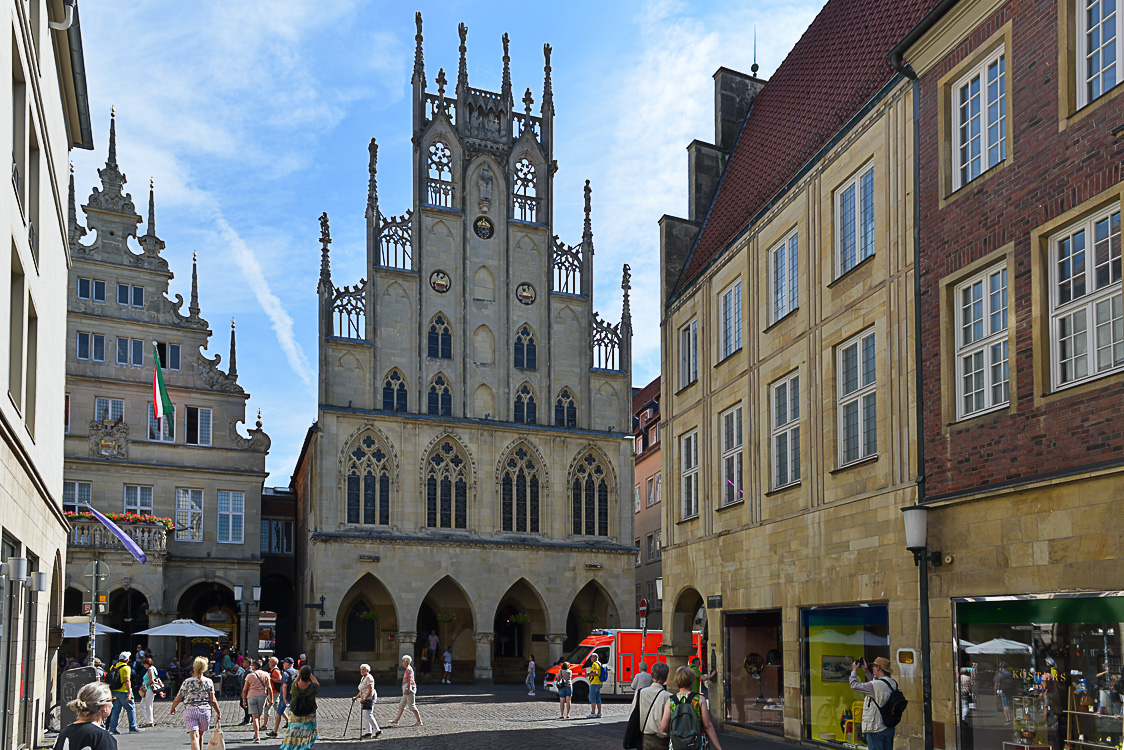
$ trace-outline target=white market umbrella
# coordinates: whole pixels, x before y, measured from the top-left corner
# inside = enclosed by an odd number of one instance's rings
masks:
[[[977,645],[970,646],[964,649],[966,653],[976,655],[1028,654],[1032,652],[1032,646],[1008,639],[1000,638],[996,638]]]
[[[75,623],[63,622],[63,639],[78,638],[88,638],[89,634],[89,623]],[[95,635],[102,636],[100,635],[118,634],[123,631],[98,623],[96,625]]]
[[[205,626],[189,619],[179,619],[166,624],[135,633],[135,635],[178,637],[203,637],[218,638],[227,634],[219,630]]]

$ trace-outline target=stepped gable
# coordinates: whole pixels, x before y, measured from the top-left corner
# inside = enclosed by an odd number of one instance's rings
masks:
[[[888,53],[937,3],[933,0],[829,0],[754,101],[682,276],[675,287],[677,292],[690,283],[727,244],[895,75],[888,61]]]

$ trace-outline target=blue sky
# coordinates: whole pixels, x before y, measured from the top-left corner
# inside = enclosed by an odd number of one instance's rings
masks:
[[[686,215],[686,146],[692,139],[713,140],[713,73],[720,65],[747,72],[753,60],[753,28],[757,26],[757,59],[767,79],[823,4],[822,0],[701,3],[671,2],[427,2],[403,3],[330,1],[199,2],[83,0],[80,7],[96,150],[73,152],[77,197],[84,202],[105,159],[111,105],[117,108],[118,161],[138,206],[146,205],[148,179],[155,179],[158,233],[175,276],[170,294],[189,295],[191,255],[198,252],[201,312],[216,333],[210,349],[227,355],[229,320],[238,319],[240,384],[250,393],[248,424],[260,407],[273,446],[267,462],[270,487],[287,485],[306,430],[316,416],[316,280],[319,266],[318,215],[327,210],[332,222],[332,278],[340,287],[364,277],[367,141],[379,139],[379,206],[390,215],[410,208],[410,96],[415,10],[425,19],[425,62],[430,88],[440,66],[455,81],[459,22],[468,24],[468,67],[471,86],[499,91],[503,32],[510,33],[514,91],[531,88],[537,103],[542,93],[542,44],[551,43],[556,118],[555,232],[572,244],[581,237],[583,183],[592,180],[595,247],[595,307],[609,320],[620,319],[620,264],[633,267],[634,385],[643,386],[659,373],[658,220],[662,214]]]

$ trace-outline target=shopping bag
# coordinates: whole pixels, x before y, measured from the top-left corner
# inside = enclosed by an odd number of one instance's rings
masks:
[[[207,750],[226,750],[223,734],[220,726],[216,725],[212,731],[207,747]]]

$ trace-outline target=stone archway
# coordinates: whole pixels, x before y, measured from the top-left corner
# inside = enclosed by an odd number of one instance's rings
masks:
[[[548,666],[549,652],[547,638],[549,618],[548,611],[539,592],[524,578],[520,578],[502,596],[496,609],[493,624],[493,655],[492,660],[493,680],[498,683],[507,682],[520,683],[525,678],[527,656],[532,654],[539,665]]]
[[[233,594],[233,590],[224,583],[216,581],[201,581],[187,587],[179,597],[176,607],[179,618],[187,618],[223,632],[224,636],[218,639],[224,649],[243,650],[240,641],[241,633],[239,608]],[[184,638],[179,646],[182,650],[185,664],[200,655],[210,659],[215,650],[215,638]]]
[[[130,588],[119,588],[110,592],[107,599],[107,613],[102,620],[105,624],[123,632],[108,636],[109,654],[114,655],[123,651],[134,652],[137,644],[144,645],[147,652],[148,636],[133,636],[137,632],[149,628],[148,608],[150,603],[140,591]]]
[[[297,635],[297,626],[299,622],[294,606],[296,594],[294,584],[284,575],[275,574],[264,577],[261,581],[261,598],[258,605],[259,612],[274,612],[277,617],[276,641],[274,649],[274,654],[287,655],[296,655],[300,641]]]
[[[359,666],[363,663],[369,664],[378,681],[392,680],[396,679],[397,649],[395,642],[400,625],[397,608],[388,589],[378,578],[368,573],[359,578],[343,596],[336,618],[335,664],[337,681],[344,682],[359,676]]]
[[[706,622],[705,609],[705,601],[700,593],[694,588],[688,587],[680,591],[674,600],[675,604],[669,621],[665,612],[665,644],[661,651],[667,654],[669,667],[673,670],[686,664],[689,657],[695,654],[693,633]]]
[[[451,650],[453,662],[453,679],[459,682],[471,681],[476,666],[477,652],[474,634],[475,618],[470,599],[461,586],[451,576],[445,576],[434,584],[427,593],[419,609],[416,625],[416,639],[412,653],[417,664],[417,674],[420,680],[438,682],[442,676],[441,658],[446,647]],[[430,632],[435,630],[439,639],[439,646],[436,654],[429,655],[427,640]]]
[[[578,592],[573,599],[567,616],[566,627],[566,640],[563,646],[563,653],[570,653],[594,628],[620,628],[621,624],[617,608],[612,598],[602,584],[595,579],[591,579]]]

